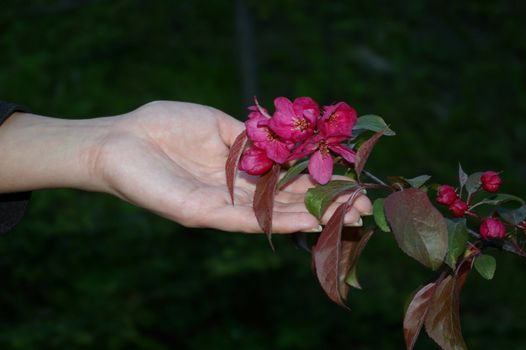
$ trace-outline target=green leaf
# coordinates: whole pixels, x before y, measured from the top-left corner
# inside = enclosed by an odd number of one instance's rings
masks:
[[[488,280],[493,279],[495,273],[496,267],[496,259],[492,256],[483,254],[476,257],[475,259],[474,266],[478,273],[484,278]]]
[[[350,270],[345,280],[345,283],[352,287],[356,289],[362,290],[362,288],[359,282],[357,275],[357,267],[355,264]]]
[[[514,224],[512,225],[517,225],[526,220],[526,205],[524,205],[520,207],[515,209],[510,209],[502,207],[497,207],[497,211],[502,219],[509,223]]]
[[[385,129],[384,135],[389,136],[393,136],[397,134],[388,127],[382,117],[375,115],[365,115],[358,118],[354,127],[353,126],[353,131],[363,130],[367,130],[377,132]]]
[[[466,245],[468,240],[468,235],[466,223],[466,218],[458,219],[450,219],[446,218],[446,220],[448,231],[448,250],[445,262],[453,269],[455,269],[458,258],[463,255],[466,249]]]
[[[356,188],[357,183],[351,180],[335,180],[323,185],[319,185],[308,190],[305,196],[305,205],[310,213],[319,219],[321,218],[328,207],[335,199],[337,197],[345,192],[350,191]]]
[[[278,183],[277,188],[280,189],[286,185],[307,168],[308,164],[308,160],[304,160],[306,161],[299,162],[294,165],[290,168],[287,171],[283,177]]]
[[[391,230],[387,222],[387,220],[385,216],[384,204],[385,200],[384,198],[378,198],[380,199],[376,199],[373,205],[373,213],[375,222],[380,229],[384,232],[391,232]]]
[[[426,175],[422,175],[417,177],[409,179],[405,179],[405,181],[415,188],[419,188],[423,186],[431,177],[432,176]]]
[[[465,186],[468,179],[468,176],[463,169],[460,163],[459,164],[459,181],[461,190],[464,186]]]
[[[481,184],[481,180],[480,180],[483,173],[481,172],[476,172],[468,177],[465,186],[469,194],[471,194],[475,192],[480,189]]]
[[[411,188],[391,194],[385,200],[384,208],[386,216],[397,242],[401,250],[421,263],[433,270],[437,270],[442,264],[448,249],[448,233],[446,221],[440,212],[431,203],[426,193],[419,189]]]

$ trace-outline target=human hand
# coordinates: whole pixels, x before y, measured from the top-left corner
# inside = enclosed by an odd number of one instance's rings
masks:
[[[240,173],[236,181],[235,206],[231,204],[225,177],[225,164],[230,147],[236,137],[244,128],[243,123],[214,108],[195,104],[161,101],[148,104],[118,119],[112,131],[98,152],[96,172],[109,184],[108,191],[123,199],[187,226],[216,228],[227,231],[261,232],[252,209],[252,203],[255,187],[255,178]],[[303,201],[306,190],[315,184],[305,174],[277,194],[273,216],[273,232],[278,233],[290,233],[300,231],[313,231],[318,229],[319,221],[308,212]],[[371,203],[365,196],[360,196],[346,216],[346,224],[359,224],[360,216],[371,212]],[[321,222],[325,222],[336,208],[336,203],[328,211]],[[343,202],[346,198],[340,198],[337,202]]]

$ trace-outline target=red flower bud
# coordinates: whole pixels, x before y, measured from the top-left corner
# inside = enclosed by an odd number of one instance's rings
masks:
[[[485,171],[481,177],[482,188],[488,192],[497,192],[499,188],[502,183],[501,179],[497,173],[492,171]]]
[[[460,218],[463,217],[468,209],[468,206],[465,202],[460,199],[456,199],[449,207],[449,209],[452,213],[454,217]]]
[[[437,202],[444,205],[449,205],[453,204],[458,197],[456,192],[454,188],[452,186],[446,185],[441,185],[438,192]]]
[[[499,219],[490,217],[490,218],[485,219],[482,223],[480,227],[480,233],[483,239],[487,240],[496,238],[497,239],[504,239],[506,233],[506,229],[503,223]]]
[[[264,150],[253,146],[245,150],[245,151],[240,161],[238,166],[239,170],[244,171],[251,175],[260,175],[264,174],[269,171],[272,167],[274,163],[271,159],[268,158]]]

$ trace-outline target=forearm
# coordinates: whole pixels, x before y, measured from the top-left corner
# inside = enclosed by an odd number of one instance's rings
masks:
[[[104,138],[112,123],[111,118],[104,118],[85,120],[68,120],[51,118],[23,113],[14,113],[0,128],[0,193],[24,191],[46,188],[77,188],[95,191],[101,191],[101,183],[93,171],[92,164],[96,161],[98,145],[104,142]]]

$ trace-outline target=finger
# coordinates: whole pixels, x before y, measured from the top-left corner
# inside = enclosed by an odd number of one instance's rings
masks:
[[[350,225],[355,224],[360,222],[361,217],[359,212],[356,208],[352,207],[346,212],[344,219],[344,224],[346,225]],[[324,214],[323,214],[321,222],[325,225],[329,220],[332,216],[336,210],[341,204],[342,203],[332,203],[328,208]]]
[[[314,187],[316,184],[314,180],[307,174],[302,174],[282,188],[284,190],[291,193],[303,193],[303,194],[310,188]]]
[[[360,195],[353,203],[353,207],[357,209],[362,216],[371,215],[373,210],[371,201],[368,197],[364,195]]]
[[[227,206],[215,211],[206,217],[212,219],[208,222],[204,222],[204,226],[216,228],[224,231],[228,231],[250,233],[263,233],[258,223],[252,208],[248,206]],[[286,212],[274,211],[272,228],[273,233],[291,233],[303,231],[308,231],[313,232],[318,229],[319,223],[315,217],[306,212]]]
[[[273,233],[284,234],[292,233],[297,232],[321,232],[321,227],[319,221],[313,216],[307,212],[274,212],[273,223]]]
[[[304,201],[305,195],[305,193],[295,193],[284,191],[279,191],[275,196],[276,201],[287,203],[299,202]]]
[[[222,139],[226,146],[231,147],[238,135],[242,133],[245,129],[244,123],[232,117],[221,111],[217,110],[216,109],[217,113],[219,126],[219,132]]]
[[[309,189],[317,185],[318,185],[312,178],[309,174],[302,174],[283,188],[285,191],[293,193],[305,193]],[[330,180],[343,180],[352,181],[349,177],[338,175],[334,175]]]
[[[363,226],[363,221],[361,217],[359,212],[354,208],[351,208],[346,214],[344,218],[344,225],[347,226],[359,226],[357,227]]]
[[[360,194],[355,200],[352,206],[358,210],[360,214],[364,216],[371,215],[372,213],[372,205],[370,200],[367,196]],[[335,202],[339,203],[343,203],[348,201],[351,197],[353,193],[346,193],[336,198]]]
[[[274,205],[274,209],[275,211],[284,212],[308,212],[304,202],[287,203],[283,203],[277,202]]]

